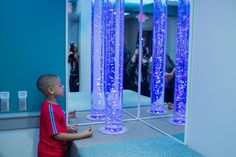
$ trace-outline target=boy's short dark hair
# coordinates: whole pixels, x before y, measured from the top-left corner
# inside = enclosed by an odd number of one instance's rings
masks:
[[[52,78],[58,78],[58,76],[54,74],[46,74],[42,75],[38,78],[37,83],[37,87],[45,96],[47,92],[47,88],[54,85],[52,84],[55,82],[51,81],[54,79]]]

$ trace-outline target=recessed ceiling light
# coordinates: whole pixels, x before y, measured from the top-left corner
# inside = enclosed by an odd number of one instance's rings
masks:
[[[129,3],[138,4],[140,3],[140,0],[124,0],[125,3]],[[144,5],[153,3],[155,1],[153,0],[143,0],[143,3]],[[178,2],[178,0],[168,0],[168,2]]]

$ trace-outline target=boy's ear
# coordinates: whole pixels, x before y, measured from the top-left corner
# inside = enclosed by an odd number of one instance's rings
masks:
[[[48,91],[50,94],[54,94],[53,88],[51,86],[50,88],[49,86]]]

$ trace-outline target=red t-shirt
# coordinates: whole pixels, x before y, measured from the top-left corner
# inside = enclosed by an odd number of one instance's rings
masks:
[[[67,132],[66,122],[64,114],[59,104],[52,104],[45,100],[42,105],[42,107],[40,113],[40,130],[39,137],[38,152],[38,156],[47,156],[64,157],[66,152],[67,143],[65,141],[57,140],[53,137],[59,133],[63,133]]]

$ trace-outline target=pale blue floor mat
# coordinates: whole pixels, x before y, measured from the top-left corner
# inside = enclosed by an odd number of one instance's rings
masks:
[[[193,150],[179,142],[169,137],[162,134],[158,131],[152,128],[137,120],[133,121],[123,122],[123,126],[129,130],[125,133],[120,135],[109,135],[101,133],[98,129],[105,125],[101,124],[92,125],[93,130],[94,128],[94,133],[93,137],[86,139],[74,141],[70,147],[70,157],[203,157],[202,155]],[[173,127],[173,130],[169,133],[173,136],[182,141],[184,136],[183,131],[181,134],[178,129],[177,132]],[[79,126],[79,131],[85,130],[89,126]],[[155,121],[158,119],[153,119],[151,120]]]
[[[184,142],[184,126],[174,125],[169,123],[168,120],[171,118],[173,110],[168,110],[166,104],[165,106],[167,113],[164,117],[161,116],[159,117],[155,115],[150,115],[147,111],[150,107],[150,98],[142,96],[141,99],[140,118],[143,118],[143,121],[163,131],[176,138],[177,141],[169,137],[164,135],[160,132],[138,120],[135,120],[133,116],[137,117],[137,93],[133,91],[128,90],[124,90],[123,100],[123,112],[122,116],[124,121],[123,126],[128,129],[128,132],[120,135],[109,135],[101,133],[98,129],[104,126],[103,122],[99,124],[93,121],[87,119],[86,116],[90,114],[90,104],[91,98],[89,93],[83,92],[78,93],[70,95],[69,100],[69,111],[78,111],[75,118],[70,118],[69,121],[70,124],[74,123],[81,124],[85,124],[79,126],[79,131],[82,131],[88,128],[88,123],[93,123],[94,134],[92,138],[74,141],[70,147],[70,157],[150,157],[202,157],[202,155],[193,150],[179,142],[178,140]]]
[[[163,137],[148,138],[140,140],[136,140],[132,141],[115,143],[111,144],[106,144],[94,146],[88,148],[84,148],[80,149],[79,154],[80,157],[202,157],[202,155],[189,148],[188,147],[177,142],[167,137],[163,136]]]
[[[180,133],[176,134],[172,134],[172,136],[181,141],[184,142],[184,133]]]
[[[96,145],[89,147],[84,147],[80,149],[79,148],[78,157],[202,157],[204,156],[200,154],[186,146],[177,142],[170,138],[165,136],[161,136],[163,137],[154,137],[137,140],[128,141],[124,142],[120,142],[109,144],[104,144]]]

